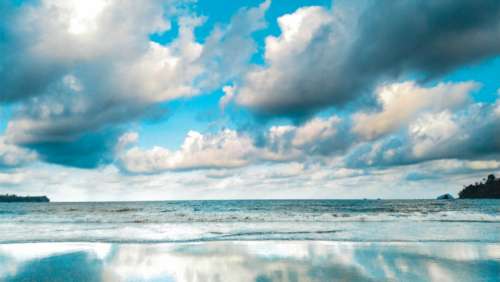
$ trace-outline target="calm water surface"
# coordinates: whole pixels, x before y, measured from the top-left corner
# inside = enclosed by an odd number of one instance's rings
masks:
[[[500,245],[483,243],[382,243],[300,241],[235,241],[224,242],[146,244],[72,243],[0,244],[0,281],[184,281],[188,282],[245,281],[265,282],[274,281],[419,281],[454,282],[499,281],[500,257]]]

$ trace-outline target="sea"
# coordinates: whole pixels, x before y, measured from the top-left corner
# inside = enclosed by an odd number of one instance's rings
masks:
[[[500,281],[500,200],[218,200],[211,201],[111,202],[63,203],[0,203],[0,281]]]

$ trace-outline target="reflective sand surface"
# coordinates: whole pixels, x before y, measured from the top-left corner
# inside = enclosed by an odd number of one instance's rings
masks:
[[[7,281],[263,281],[500,281],[500,244],[475,243],[366,243],[304,241],[262,241],[258,242],[221,242],[170,244],[119,244],[97,243],[53,243],[7,244],[0,245],[0,281]]]

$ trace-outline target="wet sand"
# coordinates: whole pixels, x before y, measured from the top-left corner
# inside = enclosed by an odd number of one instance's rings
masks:
[[[4,244],[0,245],[0,281],[200,281],[402,281],[500,281],[500,244],[431,242],[427,243],[372,243],[350,242],[294,241],[232,241],[224,242],[149,244],[73,243],[48,243]]]

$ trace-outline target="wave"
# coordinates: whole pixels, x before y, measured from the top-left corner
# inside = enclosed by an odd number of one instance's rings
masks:
[[[278,240],[375,241],[477,241],[500,241],[500,206],[498,201],[296,201],[225,201],[221,202],[96,203],[31,205],[10,205],[8,210],[0,206],[0,243],[11,242],[54,242],[78,241],[101,242],[193,242],[211,240]]]
[[[258,238],[253,239],[235,238],[206,238],[190,239],[168,240],[156,240],[152,239],[148,240],[126,239],[95,239],[81,237],[83,238],[62,239],[40,240],[32,240],[28,239],[24,240],[0,240],[0,245],[5,244],[19,244],[42,243],[99,243],[122,244],[166,244],[189,243],[223,242],[228,242],[232,241],[237,242],[254,242],[277,241],[305,241],[328,242],[362,243],[393,243],[397,244],[402,243],[460,243],[483,244],[500,244],[500,240],[488,240],[458,239],[430,239],[418,240],[406,239],[387,240],[381,239],[373,240],[360,238],[346,239],[325,239],[297,238]]]
[[[464,222],[434,221],[426,221],[419,223],[406,221],[396,222],[386,222],[340,222],[334,225],[319,222],[259,223],[250,224],[244,223],[235,223],[213,224],[208,223],[140,224],[30,224],[0,223],[0,243],[29,242],[120,242],[125,243],[148,242],[184,242],[240,240],[245,241],[276,240],[308,240],[331,241],[406,241],[410,242],[431,241],[500,242],[500,222],[468,221]]]
[[[350,222],[354,223],[373,222],[405,222],[409,221],[416,222],[471,222],[500,223],[500,215],[494,215],[479,213],[464,213],[460,212],[452,213],[448,212],[444,213],[425,214],[421,213],[403,214],[344,214],[340,215],[334,214],[319,214],[311,215],[293,214],[289,215],[283,214],[259,214],[255,215],[241,214],[229,214],[225,215],[215,214],[173,214],[169,216],[154,214],[136,214],[123,211],[123,215],[111,216],[104,214],[94,214],[90,215],[84,214],[77,215],[37,216],[18,214],[14,212],[5,214],[0,216],[4,218],[4,222],[32,224],[159,224],[192,223],[289,223],[295,222],[300,223],[314,222],[321,223],[327,223]]]
[[[270,236],[283,235],[288,236],[293,235],[328,234],[339,232],[339,230],[321,230],[317,231],[259,231],[247,232],[233,233],[225,234],[218,232],[210,232],[213,234],[221,234],[210,238],[204,238],[207,239],[212,239],[233,238],[253,236],[257,236],[263,238]]]

